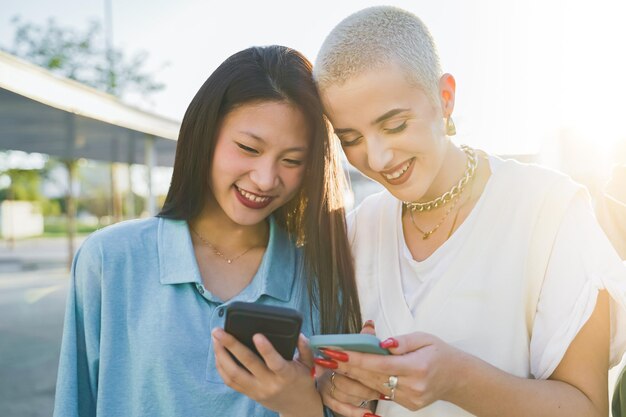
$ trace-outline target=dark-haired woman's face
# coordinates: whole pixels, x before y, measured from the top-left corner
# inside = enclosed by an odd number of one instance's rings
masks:
[[[308,140],[309,134],[305,118],[299,109],[285,102],[262,102],[247,104],[236,108],[226,115],[218,132],[210,179],[211,189],[220,208],[233,222],[243,225],[253,225],[262,221],[275,210],[282,206],[295,196],[302,182],[308,148]]]

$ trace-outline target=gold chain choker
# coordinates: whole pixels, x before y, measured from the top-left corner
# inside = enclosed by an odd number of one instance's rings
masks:
[[[461,150],[467,155],[467,166],[463,176],[456,185],[442,195],[430,201],[422,203],[420,202],[410,202],[404,201],[403,204],[406,208],[411,210],[412,212],[416,211],[420,212],[432,210],[443,206],[454,199],[460,194],[461,194],[467,184],[473,178],[477,166],[477,162],[475,150],[466,145],[461,145]]]

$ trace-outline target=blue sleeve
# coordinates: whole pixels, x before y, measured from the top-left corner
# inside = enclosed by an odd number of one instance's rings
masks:
[[[90,237],[76,254],[72,265],[71,280],[67,300],[55,400],[54,417],[88,417],[95,416],[97,399],[100,343],[100,327],[102,260],[100,248]]]

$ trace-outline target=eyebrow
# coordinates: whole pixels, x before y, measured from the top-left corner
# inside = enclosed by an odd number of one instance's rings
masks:
[[[376,119],[372,124],[373,125],[377,124],[383,121],[387,120],[400,113],[408,111],[409,109],[402,108],[398,108],[396,109],[392,109]]]
[[[382,122],[387,120],[401,113],[408,111],[410,109],[402,108],[396,108],[398,109],[393,109],[380,116],[370,124],[375,125]],[[337,136],[338,135],[356,131],[350,128],[341,129],[343,128],[338,128],[333,130]]]
[[[265,143],[267,142],[261,137],[253,133],[246,131],[240,131],[240,133],[244,134],[260,142]],[[307,147],[293,147],[285,150],[284,152],[294,152],[296,151],[305,152],[307,151]]]

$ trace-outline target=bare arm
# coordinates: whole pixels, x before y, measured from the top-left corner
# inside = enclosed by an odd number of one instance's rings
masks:
[[[461,366],[459,380],[466,381],[462,387],[454,392],[449,400],[474,414],[481,416],[608,416],[608,395],[607,380],[609,353],[609,318],[608,295],[603,291],[599,294],[597,303],[592,315],[571,344],[560,364],[548,380],[536,380],[517,378],[473,357],[465,366]]]

